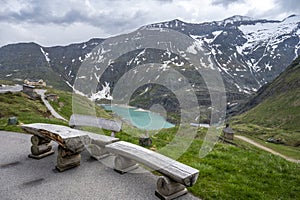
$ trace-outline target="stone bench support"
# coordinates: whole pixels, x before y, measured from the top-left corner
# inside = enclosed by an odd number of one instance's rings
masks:
[[[92,133],[87,132],[87,134],[91,140],[89,145],[86,147],[87,149],[90,153],[92,158],[96,159],[97,160],[104,158],[110,155],[110,153],[106,150],[105,145],[107,145],[117,141],[119,141],[119,139],[118,138]]]
[[[32,142],[31,150],[31,154],[27,156],[35,159],[40,159],[50,155],[54,153],[54,152],[52,149],[52,147],[51,140],[50,140],[46,138],[40,137],[36,135],[33,135],[31,138],[31,144]]]
[[[123,174],[133,170],[137,168],[138,168],[138,164],[134,160],[121,156],[117,155],[115,158],[114,163],[114,170],[121,174]]]
[[[80,165],[81,158],[80,151],[78,152],[73,152],[69,150],[65,149],[61,146],[59,144],[58,148],[58,152],[57,161],[56,169],[60,172],[76,167]]]
[[[157,181],[157,188],[155,192],[155,195],[161,199],[166,200],[173,199],[183,195],[188,193],[186,192],[188,192],[185,186],[177,182],[172,181],[172,180],[167,177],[163,176],[161,176]]]

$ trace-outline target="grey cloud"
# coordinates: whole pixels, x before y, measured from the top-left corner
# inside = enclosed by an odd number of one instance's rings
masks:
[[[276,4],[279,8],[282,11],[290,13],[293,12],[295,14],[300,15],[300,5],[299,0],[275,0]]]
[[[238,3],[238,2],[242,3],[245,1],[243,0],[212,0],[212,5],[221,5],[225,7],[226,7],[233,3]]]
[[[138,10],[133,11],[128,15],[118,11],[108,7],[112,4],[116,4],[113,6],[116,6],[117,2],[103,1],[101,3],[102,5],[94,9],[97,11],[92,14],[89,11],[85,6],[74,6],[70,4],[61,5],[62,13],[53,13],[49,1],[31,1],[30,6],[23,8],[19,11],[15,11],[12,9],[8,10],[0,11],[0,21],[13,23],[17,23],[15,24],[26,22],[30,23],[43,25],[52,24],[63,25],[67,25],[75,23],[82,23],[91,25],[96,27],[100,27],[104,30],[108,32],[116,33],[121,32],[127,29],[137,28],[137,27],[142,25],[144,20],[143,16],[146,14]],[[51,0],[52,7],[54,3]]]
[[[172,3],[174,1],[172,0],[154,0],[161,3]]]
[[[257,10],[253,9],[249,10],[248,9],[247,16],[256,16],[256,18],[263,19],[267,19],[282,20],[292,14],[300,15],[300,7],[299,0],[275,0],[274,2],[274,6],[273,8],[268,10],[263,13],[258,13]]]

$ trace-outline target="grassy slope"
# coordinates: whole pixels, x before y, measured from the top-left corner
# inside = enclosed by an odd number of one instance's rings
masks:
[[[111,115],[104,111],[101,107],[97,106],[92,102],[85,97],[78,95],[76,95],[71,92],[62,91],[54,89],[47,89],[47,93],[45,94],[56,94],[60,97],[59,98],[57,102],[53,101],[50,101],[50,103],[54,108],[57,112],[67,119],[69,119],[71,115],[72,115],[74,111],[76,114],[95,115],[95,114],[99,117],[110,119]],[[75,109],[73,109],[72,100],[73,97]]]
[[[247,112],[243,114],[238,118],[240,122],[247,123],[255,124],[267,127],[274,128],[278,128],[298,132],[298,130],[300,135],[300,88],[299,88],[292,91],[288,91],[274,96],[265,100],[260,104]]]
[[[32,123],[36,122],[49,123],[62,124],[67,125],[66,123],[56,119],[51,118],[50,114],[44,105],[41,100],[32,100],[28,98],[29,97],[20,92],[17,93],[10,93],[0,94],[0,130],[22,131],[20,127],[18,126],[7,125],[8,118],[14,116],[18,118],[19,123]]]
[[[188,188],[192,193],[204,199],[300,199],[300,170],[299,165],[288,162],[276,156],[271,155],[248,144],[240,141],[236,141],[240,146],[236,147],[229,145],[221,144],[217,144],[213,151],[204,158],[199,157],[199,150],[202,144],[202,139],[206,133],[206,129],[199,129],[197,137],[189,148],[178,160],[200,170],[198,181],[195,186]],[[9,116],[14,115],[18,116],[19,120],[24,123],[38,122],[55,123],[64,123],[54,119],[47,119],[49,115],[40,100],[33,101],[26,98],[22,93],[12,94],[9,93],[0,95],[1,110],[1,115]],[[163,147],[171,142],[177,132],[177,127],[170,129],[164,129],[160,131],[154,131],[150,132],[153,142],[151,149],[159,151]],[[146,133],[128,125],[125,125],[123,132],[117,133],[116,136],[123,140],[138,144],[138,136]],[[86,128],[91,131],[109,135],[110,131],[105,131],[94,128]],[[7,129],[8,127],[4,125],[7,121],[7,116],[0,119],[1,124],[0,129]],[[70,99],[70,94],[60,94],[60,101],[63,101],[64,95],[69,96],[65,103],[66,107]],[[165,154],[172,157],[172,149],[169,151],[164,151]],[[190,128],[185,128],[186,132],[191,132]],[[53,93],[60,91],[49,91]],[[70,115],[65,112],[65,116]],[[16,126],[9,126],[17,128]]]
[[[289,163],[282,159],[252,147],[247,144],[241,144],[240,148],[227,145],[217,145],[211,153],[203,159],[197,158],[197,155],[201,142],[195,141],[190,149],[180,160],[185,163],[190,163],[191,166],[199,169],[200,173],[197,184],[191,188],[191,191],[201,197],[208,199],[298,199],[300,194],[300,190],[298,186],[300,182],[299,175],[300,170],[298,164]]]
[[[298,57],[279,77],[259,91],[253,102],[262,102],[250,110],[237,117],[233,117],[233,126],[239,131],[252,136],[255,136],[265,141],[269,137],[282,140],[286,145],[293,146],[297,146],[300,148],[300,75],[300,57]]]

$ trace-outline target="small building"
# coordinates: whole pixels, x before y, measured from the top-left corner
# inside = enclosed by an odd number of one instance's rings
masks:
[[[25,79],[24,82],[24,84],[33,86],[38,87],[46,87],[46,81],[45,83],[42,79],[38,80],[31,80]]]
[[[27,85],[28,84],[23,84],[22,92],[28,95],[30,98],[35,99],[37,98],[37,95],[34,90],[35,90],[35,86]]]
[[[44,97],[49,101],[53,101],[57,102],[59,98],[60,97],[56,94],[48,94]]]
[[[232,128],[229,127],[229,124],[226,124],[226,126],[223,130],[222,133],[223,131],[223,135],[224,139],[233,140],[234,136],[234,130],[233,132]]]

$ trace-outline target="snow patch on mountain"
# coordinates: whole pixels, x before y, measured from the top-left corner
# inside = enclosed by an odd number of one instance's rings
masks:
[[[275,23],[267,22],[269,23],[262,23],[262,22],[249,25],[249,24],[246,25],[242,25],[238,27],[243,33],[247,42],[243,45],[238,47],[237,49],[240,54],[244,52],[247,49],[251,51],[252,52],[256,50],[258,46],[262,43],[266,43],[267,47],[271,47],[276,48],[278,44],[291,37],[290,36],[289,34],[293,32],[295,30],[297,30],[298,26],[300,19],[298,19],[299,21],[298,21],[294,19],[293,20],[289,19],[281,22]]]
[[[149,87],[145,87],[147,88],[140,94],[138,95],[141,96],[148,92],[149,91]]]
[[[40,49],[43,54],[45,58],[48,63],[50,62],[50,58],[48,56],[49,54],[48,53],[44,51],[42,47],[40,47]]]
[[[195,40],[193,44],[186,49],[186,52],[193,54],[197,54],[198,52],[203,51],[202,44],[202,43],[196,40]]]
[[[88,96],[78,90],[76,89],[74,89],[76,88],[67,81],[64,82],[67,84],[71,89],[72,87],[72,89],[75,94],[79,94],[79,95],[87,97],[85,96]]]
[[[113,98],[110,93],[111,87],[110,89],[109,83],[105,82],[103,86],[102,84],[102,90],[99,91],[95,93],[92,93],[91,97],[89,99],[93,101],[102,99],[113,100]]]
[[[219,21],[216,23],[220,26],[226,26],[228,24],[232,24],[236,22],[247,21],[254,21],[255,19],[250,17],[238,15],[234,15],[236,16],[233,16],[221,21]]]

